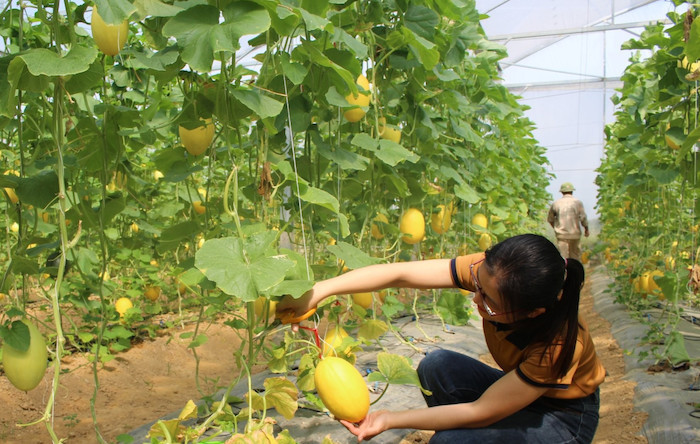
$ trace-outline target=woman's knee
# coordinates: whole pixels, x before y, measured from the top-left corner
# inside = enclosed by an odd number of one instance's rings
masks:
[[[419,377],[422,382],[434,377],[440,373],[441,369],[444,369],[447,364],[456,353],[448,350],[439,349],[429,352],[419,363],[417,369]]]

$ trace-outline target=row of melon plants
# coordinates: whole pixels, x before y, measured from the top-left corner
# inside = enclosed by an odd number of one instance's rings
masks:
[[[617,107],[616,121],[606,127],[607,139],[604,158],[596,181],[599,187],[598,206],[603,226],[601,237],[605,242],[599,247],[615,279],[617,300],[643,314],[655,306],[662,309],[650,316],[639,317],[650,324],[646,342],[653,345],[650,352],[641,352],[640,356],[679,365],[691,359],[685,347],[683,335],[679,331],[679,324],[697,309],[700,284],[698,229],[700,222],[700,178],[698,144],[700,137],[698,91],[700,48],[700,21],[695,20],[698,13],[697,7],[685,2],[675,1],[678,10],[667,15],[674,25],[666,26],[660,24],[647,27],[639,38],[630,40],[624,45],[625,49],[639,50],[632,58],[622,77],[623,85],[613,100]],[[642,57],[642,51],[651,56]]]
[[[139,340],[156,335],[156,315],[171,314],[165,327],[208,321],[224,322],[241,333],[244,346],[234,352],[241,364],[226,393],[259,362],[286,376],[300,358],[296,389],[287,378],[270,380],[266,393],[250,393],[246,409],[234,414],[225,402],[206,403],[182,414],[205,417],[198,427],[183,431],[180,423],[159,424],[153,434],[172,439],[197,436],[214,427],[245,434],[266,433],[265,409],[274,406],[290,415],[296,410],[298,390],[314,400],[313,375],[318,361],[316,338],[291,335],[269,316],[272,304],[282,295],[301,296],[316,280],[374,262],[450,256],[481,249],[511,234],[539,230],[548,199],[545,150],[532,138],[533,123],[523,116],[524,107],[499,83],[497,64],[506,51],[485,39],[474,3],[456,4],[450,1],[364,2],[303,1],[298,4],[274,1],[193,2],[98,0],[91,2],[9,2],[1,14],[10,31],[2,36],[7,51],[0,63],[0,150],[3,226],[0,333],[3,345],[22,351],[31,346],[31,331],[22,320],[30,319],[48,340],[53,393],[41,420],[53,442],[61,439],[54,425],[54,402],[62,371],[60,358],[72,352],[91,355],[96,382],[103,364]],[[418,299],[419,295],[390,292],[381,304],[364,307],[345,296],[317,313],[347,331],[353,348],[389,330],[394,316],[426,307],[448,323],[467,322],[469,301],[455,291]],[[194,353],[207,337],[196,328],[190,342]],[[409,362],[387,355],[388,368],[409,368]],[[102,443],[115,438],[103,436],[93,411],[96,439]],[[393,383],[396,375],[380,371],[374,376]],[[241,431],[235,425],[240,418],[248,421]],[[60,322],[66,316],[74,320],[68,328]]]

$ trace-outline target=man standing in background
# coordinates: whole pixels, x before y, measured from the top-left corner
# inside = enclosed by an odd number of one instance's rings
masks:
[[[573,197],[574,186],[571,182],[566,182],[561,185],[560,190],[562,197],[554,202],[551,206],[548,215],[548,222],[554,228],[558,248],[561,254],[565,258],[573,258],[581,261],[581,252],[580,245],[581,231],[580,226],[584,226],[584,236],[589,237],[589,230],[587,218],[583,205],[581,201]]]

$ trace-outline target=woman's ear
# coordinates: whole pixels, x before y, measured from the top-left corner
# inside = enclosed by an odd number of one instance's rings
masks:
[[[527,316],[529,318],[534,318],[542,314],[547,310],[543,307],[539,307],[541,308],[537,308],[529,312]]]
[[[557,301],[561,301],[563,294],[563,289],[561,290],[560,291],[557,296]]]

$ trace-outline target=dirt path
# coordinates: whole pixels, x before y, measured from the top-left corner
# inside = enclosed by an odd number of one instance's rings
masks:
[[[95,408],[101,434],[108,443],[116,442],[116,437],[183,407],[189,399],[197,400],[201,397],[195,383],[195,362],[191,349],[186,348],[189,340],[180,339],[181,334],[192,329],[190,325],[184,330],[173,331],[152,341],[144,342],[117,356],[115,360],[108,362],[99,373],[100,391]],[[90,401],[93,395],[94,381],[91,365],[84,356],[74,355],[64,360],[63,369],[70,369],[69,373],[62,375],[56,403],[55,432],[61,438],[68,438],[67,443],[86,443],[97,442],[91,414]],[[43,382],[34,390],[24,393],[11,386],[7,378],[0,377],[0,443],[30,444],[51,442],[44,424],[21,428],[15,424],[33,422],[42,416],[50,392],[52,375],[47,374]],[[201,360],[200,379],[204,393],[212,393],[232,380],[236,368],[232,353],[241,342],[230,327],[223,325],[210,325],[204,332],[209,340],[197,349]]]
[[[136,346],[105,365],[99,374],[101,387],[96,405],[96,410],[101,434],[109,443],[116,442],[117,436],[179,409],[190,399],[196,400],[201,397],[195,384],[195,362],[185,340],[180,339],[182,329]],[[647,414],[633,410],[634,383],[624,379],[624,365],[621,349],[611,335],[609,323],[593,311],[593,301],[588,283],[584,288],[581,308],[588,322],[598,351],[609,374],[601,389],[601,419],[594,443],[598,444],[611,443],[646,443],[639,434]],[[95,387],[91,365],[84,356],[75,355],[65,359],[62,368],[71,370],[60,378],[61,384],[56,401],[56,418],[54,426],[58,437],[67,438],[67,443],[97,442],[92,422],[90,401]],[[39,419],[44,411],[50,390],[51,375],[47,375],[39,387],[27,393],[17,391],[4,376],[0,378],[0,442],[11,444],[43,444],[51,441],[43,424],[19,428],[15,424],[28,423]],[[213,393],[216,387],[227,385],[234,376],[235,365],[232,353],[241,343],[230,327],[219,325],[210,325],[206,331],[209,341],[197,349],[201,359],[200,374],[204,393]],[[426,443],[430,435],[425,432],[415,432],[401,443],[410,444]]]

